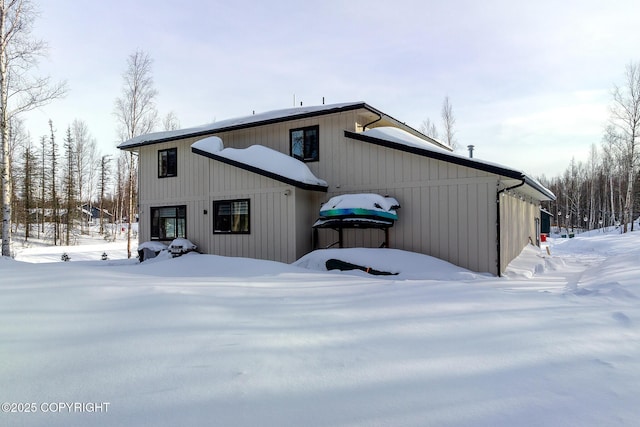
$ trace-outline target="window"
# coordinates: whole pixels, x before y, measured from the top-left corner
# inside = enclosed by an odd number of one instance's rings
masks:
[[[177,148],[170,148],[172,149],[158,150],[158,178],[169,177],[173,177],[177,176]]]
[[[249,225],[250,219],[249,215],[250,209],[249,199],[241,199],[243,200],[213,201],[213,211],[214,233],[234,233],[247,234],[250,232]]]
[[[291,155],[295,158],[307,162],[319,160],[319,127],[317,126],[303,128],[290,130]]]
[[[186,238],[186,206],[170,206],[166,207],[151,207],[151,240],[172,240],[178,238]]]

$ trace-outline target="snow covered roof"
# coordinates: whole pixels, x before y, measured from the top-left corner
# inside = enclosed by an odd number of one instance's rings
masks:
[[[377,138],[396,143],[417,148],[431,150],[438,152],[450,154],[450,151],[435,146],[426,140],[418,137],[398,128],[392,127],[377,127],[363,131],[360,135],[365,135],[373,138]]]
[[[373,121],[379,125],[384,123],[392,124],[409,132],[424,137],[423,141],[427,141],[446,150],[451,151],[446,145],[434,139],[424,135],[402,122],[361,101],[312,106],[304,106],[276,110],[235,118],[220,121],[200,126],[170,131],[156,132],[138,136],[120,144],[117,148],[124,149],[129,149],[141,146],[191,137],[207,136],[219,133],[299,119],[307,118],[353,110],[362,109],[367,111],[371,114]]]
[[[297,107],[277,110],[235,118],[220,121],[196,127],[170,131],[158,132],[138,136],[120,144],[117,148],[124,149],[189,137],[204,136],[221,132],[275,123],[302,118],[328,114],[361,108],[365,108],[380,114],[377,110],[369,106],[363,102],[349,102],[342,103],[303,107]]]
[[[345,137],[404,151],[447,162],[456,164],[522,181],[545,199],[555,200],[555,195],[535,179],[518,170],[495,163],[453,153],[435,146],[401,129],[390,127],[377,127],[358,133],[344,130]]]
[[[285,154],[261,145],[254,145],[244,149],[224,148],[221,138],[213,136],[198,141],[191,145],[192,152],[228,164],[292,185],[299,188],[326,192],[328,187],[327,182],[318,178],[313,174],[305,163]]]

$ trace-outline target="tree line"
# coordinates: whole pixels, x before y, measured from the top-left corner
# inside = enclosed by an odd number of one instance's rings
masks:
[[[24,225],[26,239],[33,236],[50,238],[54,244],[71,244],[74,230],[86,231],[82,207],[98,206],[100,212],[112,214],[116,221],[134,221],[137,202],[137,158],[133,152],[122,153],[116,158],[100,154],[96,147],[96,141],[83,121],[78,119],[67,125],[61,142],[54,122],[49,122],[49,134],[40,136],[37,142],[33,142],[20,117],[21,113],[37,108],[63,96],[67,89],[65,82],[51,82],[48,77],[34,77],[31,71],[37,63],[37,58],[46,53],[46,44],[30,36],[36,13],[30,0],[0,0],[0,137],[2,148],[0,155],[0,172],[2,220],[2,256],[10,256],[11,234]],[[631,63],[626,66],[625,79],[621,85],[614,86],[610,116],[600,145],[592,145],[588,159],[585,163],[573,160],[562,175],[549,179],[543,176],[538,179],[556,194],[558,200],[542,204],[556,218],[557,226],[571,229],[618,225],[626,232],[639,210],[640,151],[638,144],[640,129],[640,64]],[[148,54],[137,50],[127,58],[121,96],[114,101],[114,112],[120,142],[154,131],[160,122],[155,104],[157,93],[153,85],[151,69],[152,61]],[[444,100],[441,112],[443,142],[455,149],[458,143],[455,137],[455,119],[448,95]],[[422,133],[438,139],[439,133],[434,123],[427,119],[421,125]],[[180,126],[174,114],[169,113],[163,122],[166,131]],[[131,257],[131,228],[127,227],[128,253]],[[54,225],[45,230],[46,223]]]
[[[619,226],[622,232],[633,231],[640,207],[639,188],[640,154],[640,63],[631,62],[626,67],[622,84],[613,86],[609,118],[599,145],[594,143],[590,148],[588,159],[584,162],[576,162],[574,158],[562,175],[549,179],[541,176],[540,181],[557,195],[556,202],[546,202],[542,205],[552,214],[558,227],[572,230],[576,228],[591,229],[610,226]]]
[[[49,240],[55,245],[73,245],[75,235],[89,233],[89,219],[91,211],[98,208],[99,216],[100,234],[109,233],[104,227],[104,222],[109,219],[116,223],[135,222],[137,199],[137,160],[133,153],[122,152],[117,158],[99,153],[96,140],[83,120],[77,119],[67,126],[61,142],[55,124],[49,119],[49,134],[41,136],[37,145],[32,141],[20,118],[13,118],[10,123],[9,141],[11,220],[12,232],[16,232],[18,227],[24,227],[25,241],[32,237]],[[118,131],[122,141],[153,131],[159,122],[154,102],[156,94],[151,76],[151,57],[142,51],[137,51],[128,57],[126,70],[123,76],[123,94],[115,100],[114,115],[119,126]],[[175,114],[169,113],[163,122],[166,131],[180,127]],[[131,227],[126,226],[128,249],[131,254]]]
[[[601,144],[591,144],[587,161],[583,162],[572,159],[566,170],[558,176],[550,178],[544,176],[537,178],[541,183],[555,193],[557,200],[542,202],[542,207],[550,213],[558,230],[574,231],[578,229],[590,230],[604,227],[619,226],[622,232],[634,231],[634,220],[638,219],[640,207],[640,63],[631,62],[626,66],[623,82],[613,86],[609,118],[604,129]],[[455,117],[448,95],[443,102],[441,112],[441,132],[431,119],[424,120],[419,129],[423,134],[442,141],[453,149],[460,148],[455,135]]]
[[[49,240],[55,245],[71,245],[77,233],[89,233],[89,214],[94,206],[98,208],[105,220],[112,213],[118,214],[116,219],[123,219],[122,208],[126,190],[117,180],[112,180],[113,171],[111,157],[98,152],[96,140],[91,134],[85,122],[79,119],[68,125],[60,142],[54,123],[49,119],[49,134],[40,136],[38,143],[33,141],[18,117],[10,122],[9,145],[11,217],[12,233],[18,232],[18,226],[23,227],[25,241],[32,237]],[[118,159],[120,169],[122,161]]]
[[[31,0],[0,0],[0,137],[2,148],[0,155],[0,173],[2,220],[2,256],[11,256],[11,235],[23,226],[25,238],[37,237],[49,239],[55,244],[72,244],[74,233],[87,232],[89,212],[96,206],[100,213],[100,233],[104,233],[103,214],[120,223],[135,221],[137,198],[137,159],[133,153],[122,153],[115,158],[99,153],[96,142],[84,121],[77,119],[67,125],[61,141],[55,124],[49,119],[49,134],[40,136],[38,141],[34,142],[20,117],[21,113],[43,106],[65,95],[67,88],[66,82],[53,82],[47,77],[35,77],[33,73],[38,57],[45,55],[47,46],[44,42],[33,38],[31,32],[37,14]],[[157,93],[153,86],[150,56],[142,51],[137,51],[128,57],[123,77],[122,94],[114,101],[114,114],[119,142],[156,130],[159,122],[155,101]],[[179,121],[171,111],[162,122],[166,130],[179,128]],[[131,257],[131,227],[127,227],[128,256]]]

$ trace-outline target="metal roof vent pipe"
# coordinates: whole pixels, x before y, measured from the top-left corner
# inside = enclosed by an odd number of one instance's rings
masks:
[[[474,145],[469,145],[467,146],[469,153],[469,158],[473,158],[473,155]]]

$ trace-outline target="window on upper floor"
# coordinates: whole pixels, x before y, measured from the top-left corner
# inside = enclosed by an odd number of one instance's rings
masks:
[[[173,177],[177,176],[177,148],[169,148],[171,149],[158,150],[158,178]]]
[[[172,240],[178,238],[186,238],[186,205],[179,206],[151,207],[151,240]]]
[[[241,199],[237,200],[213,201],[213,229],[214,233],[225,233],[250,234],[250,203],[249,199]]]
[[[308,127],[295,129],[290,130],[290,137],[291,155],[297,159],[306,162],[319,161],[319,126]]]

